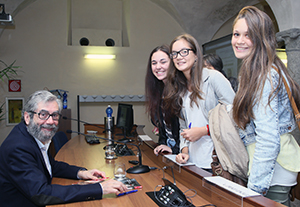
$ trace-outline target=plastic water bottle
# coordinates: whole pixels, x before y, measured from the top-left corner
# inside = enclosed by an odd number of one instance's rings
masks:
[[[107,117],[112,117],[113,110],[109,104],[106,110]]]
[[[64,92],[63,97],[63,109],[67,109],[67,94],[68,93]]]
[[[106,109],[106,115],[107,113],[106,122],[106,131],[107,137],[105,138],[112,139],[112,135],[111,137],[113,124],[112,121],[112,116],[113,110],[109,104],[108,107]],[[110,140],[108,144],[110,145],[113,144],[112,140],[111,142]]]

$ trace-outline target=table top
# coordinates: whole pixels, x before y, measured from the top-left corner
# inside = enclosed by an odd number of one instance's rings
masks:
[[[80,202],[54,206],[98,206],[102,207],[111,206],[125,206],[123,207],[136,206],[150,207],[158,205],[145,193],[160,189],[159,185],[164,185],[162,178],[164,177],[172,182],[175,177],[177,187],[183,192],[187,191],[186,196],[191,197],[191,202],[196,206],[200,206],[211,203],[217,206],[228,207],[235,207],[242,206],[249,207],[256,206],[254,207],[263,206],[280,207],[284,206],[262,196],[246,197],[242,198],[233,193],[228,191],[217,185],[206,182],[204,178],[213,176],[210,173],[195,166],[186,166],[178,168],[175,165],[173,172],[170,167],[164,170],[163,168],[171,165],[166,163],[162,155],[154,156],[153,149],[158,145],[152,141],[142,141],[136,136],[134,136],[135,144],[139,145],[142,155],[142,163],[151,167],[157,167],[157,169],[143,174],[127,174],[127,178],[135,178],[143,187],[138,192],[118,197],[113,194],[105,195],[102,200]],[[88,169],[96,168],[105,172],[108,177],[113,178],[113,170],[115,163],[124,162],[127,170],[132,165],[127,161],[132,160],[138,160],[138,156],[125,156],[112,160],[105,160],[105,152],[103,148],[108,142],[102,140],[100,144],[89,145],[82,134],[74,137],[62,147],[55,157],[56,160],[66,162],[70,164],[85,167]],[[52,184],[70,185],[79,181],[76,180],[53,178]],[[144,135],[143,126],[139,126],[135,129],[138,135]],[[128,146],[137,154],[137,148],[133,146]],[[193,197],[194,194],[192,190],[198,193]],[[99,136],[106,136],[101,134],[96,134]]]
[[[162,178],[165,176],[166,179],[173,181],[173,177],[168,174],[163,172],[163,170],[152,160],[142,152],[142,161],[144,165],[158,168],[147,173],[137,174],[127,174],[126,177],[130,178],[134,178],[142,185],[142,189],[139,189],[138,192],[118,197],[114,194],[104,195],[102,200],[89,201],[73,203],[69,204],[57,205],[54,206],[95,206],[126,207],[139,206],[148,207],[158,206],[145,192],[153,192],[154,190],[158,191],[160,189],[159,185],[164,185]],[[57,160],[66,162],[70,164],[84,167],[88,169],[92,169],[96,168],[105,172],[107,177],[113,178],[113,170],[115,163],[125,163],[126,169],[127,169],[133,165],[128,162],[130,160],[138,160],[137,155],[118,157],[117,159],[109,160],[105,160],[105,150],[102,148],[108,143],[105,141],[101,141],[101,143],[92,145],[87,143],[83,135],[78,135],[65,144],[57,154],[55,158]],[[52,184],[70,185],[79,181],[75,180],[57,178],[53,178]],[[210,203],[198,195],[197,195],[191,199],[194,206],[199,206]],[[176,186],[183,192],[190,190],[180,182],[176,182]],[[135,154],[137,154],[137,148],[133,146],[127,146],[132,149]],[[194,191],[190,191],[185,195],[190,196],[194,195]]]

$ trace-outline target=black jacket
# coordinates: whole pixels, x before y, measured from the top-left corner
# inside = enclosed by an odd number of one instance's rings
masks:
[[[76,202],[102,198],[102,189],[99,184],[85,185],[70,185],[64,186],[51,184],[52,179],[46,167],[43,156],[38,145],[33,137],[28,132],[25,123],[21,122],[20,124],[16,125],[3,143],[0,148],[0,207],[20,207],[18,206],[26,207],[43,206],[53,204]],[[52,169],[52,173],[53,177],[59,177],[64,178],[77,179],[77,173],[82,168],[54,160],[48,153],[49,159]]]
[[[171,119],[171,130],[174,138],[176,142],[176,144],[172,149],[172,154],[178,154],[180,145],[179,147],[180,142],[179,131],[180,130],[179,119],[178,117],[175,117]],[[161,125],[158,121],[159,134],[159,138],[158,143],[161,144],[167,145],[167,141],[168,137],[166,136],[166,132],[165,125],[162,123]],[[163,115],[161,109],[160,112],[160,120],[163,120]]]

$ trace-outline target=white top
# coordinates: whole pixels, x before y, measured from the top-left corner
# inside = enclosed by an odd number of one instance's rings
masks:
[[[52,177],[52,171],[48,155],[47,153],[50,145],[51,143],[51,141],[45,144],[45,145],[39,140],[35,138],[36,141],[42,153],[44,160],[46,164],[46,166],[51,177]]]
[[[193,163],[198,167],[202,168],[211,169],[212,155],[213,147],[214,149],[213,142],[211,138],[211,137],[206,135],[202,137],[198,140],[194,142],[189,142],[189,161]],[[198,108],[194,101],[192,107],[190,107],[190,99],[189,97],[191,93],[189,91],[183,98],[183,111],[186,113],[185,116],[188,123],[186,123],[187,127],[192,122],[191,127],[202,127],[207,125],[208,121],[203,114],[201,108]],[[184,142],[185,139],[181,138],[183,139],[180,140]]]
[[[275,164],[275,168],[272,179],[270,186],[280,185],[281,186],[292,186],[297,184],[297,178],[298,172],[293,172],[288,170],[284,168],[277,162]]]

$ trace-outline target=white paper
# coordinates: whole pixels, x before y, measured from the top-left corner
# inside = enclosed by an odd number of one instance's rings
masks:
[[[176,155],[175,154],[172,154],[168,155],[164,155],[165,157],[169,159],[175,163],[180,166],[186,166],[195,165],[195,164],[189,161],[187,163],[183,164],[177,162],[176,159]]]
[[[210,177],[207,177],[203,178],[223,188],[228,190],[229,191],[242,197],[248,197],[255,196],[259,196],[260,194],[254,191],[231,181],[227,179],[220,176],[214,176]]]
[[[152,139],[147,135],[139,135],[139,138],[143,140],[144,141],[152,141]]]

